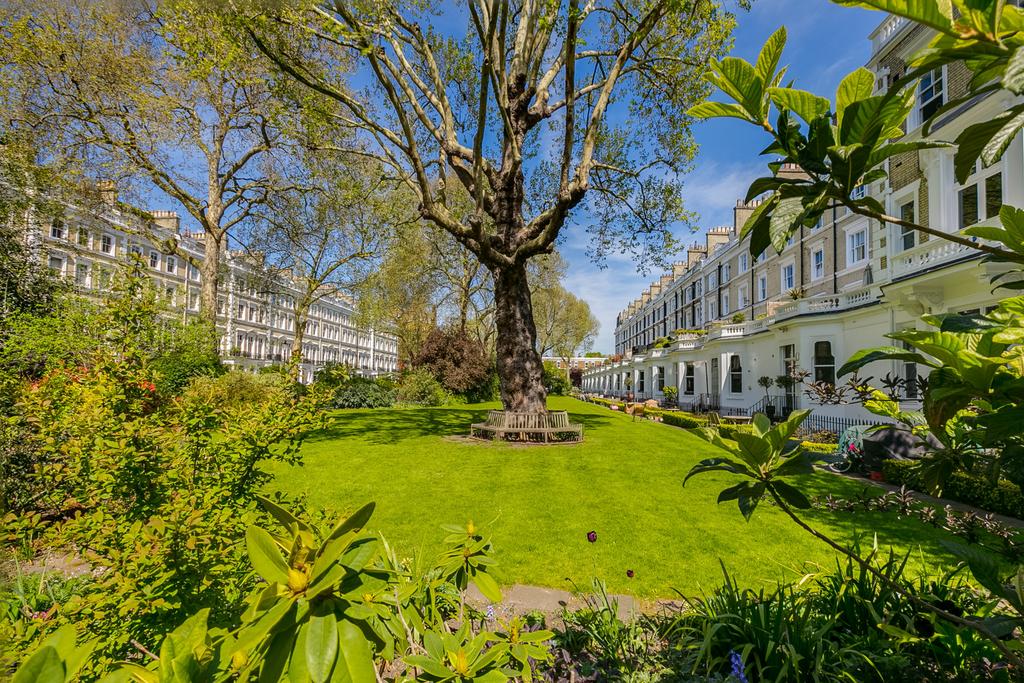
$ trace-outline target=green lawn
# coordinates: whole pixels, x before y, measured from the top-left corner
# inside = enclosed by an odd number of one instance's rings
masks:
[[[593,576],[603,578],[611,591],[646,597],[670,597],[674,588],[691,595],[722,583],[720,560],[741,583],[755,587],[782,578],[791,580],[834,561],[828,548],[792,523],[778,510],[766,504],[746,523],[733,502],[716,505],[717,493],[736,478],[724,473],[704,474],[682,488],[682,479],[696,461],[715,454],[714,448],[685,431],[653,422],[637,422],[602,407],[564,398],[553,398],[551,408],[568,410],[586,429],[586,443],[575,446],[522,447],[504,444],[463,444],[444,438],[467,433],[470,422],[482,420],[490,404],[448,408],[338,411],[330,429],[306,442],[303,466],[277,468],[274,486],[293,494],[307,494],[310,504],[344,511],[375,500],[378,509],[370,528],[381,531],[403,556],[436,551],[444,534],[439,526],[473,521],[491,533],[500,565],[495,572],[503,582],[571,588],[570,581],[587,588]],[[820,529],[844,539],[878,537],[879,545],[914,551],[912,565],[935,570],[952,560],[937,546],[944,533],[892,514],[813,512],[806,517]],[[823,472],[803,479],[807,494],[831,492],[852,497],[862,485]],[[595,545],[585,539],[591,529],[599,535]]]

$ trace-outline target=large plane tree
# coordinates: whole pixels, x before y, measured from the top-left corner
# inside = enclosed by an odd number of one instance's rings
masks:
[[[718,0],[469,0],[459,3],[435,2],[291,0],[283,3],[236,5],[254,41],[285,75],[340,103],[339,124],[355,134],[351,151],[377,158],[414,193],[421,215],[455,236],[493,275],[497,333],[496,348],[503,403],[507,410],[544,412],[545,399],[527,271],[529,260],[550,252],[570,219],[589,230],[592,254],[598,259],[610,252],[632,252],[644,268],[661,265],[673,246],[671,227],[693,217],[682,208],[679,179],[696,154],[686,110],[707,95],[703,74],[710,58],[722,55],[735,21]],[[473,199],[475,210],[460,218],[449,207],[452,183],[460,183]]]

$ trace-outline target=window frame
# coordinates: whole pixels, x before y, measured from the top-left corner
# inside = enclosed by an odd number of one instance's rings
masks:
[[[795,268],[795,264],[791,261],[786,263],[781,264],[779,274],[780,272],[780,288],[783,294],[791,291],[796,288]],[[789,278],[786,277],[787,271],[789,274]]]
[[[922,125],[946,103],[946,94],[948,83],[948,75],[945,64],[924,74],[919,78],[914,100],[915,127]],[[926,100],[923,99],[926,79],[932,76],[929,87],[933,89],[931,96]],[[937,100],[939,100],[935,109],[926,117],[923,110]],[[940,85],[937,95],[934,91],[936,81]],[[937,78],[933,77],[938,72]]]
[[[824,381],[835,387],[836,377],[836,364],[835,353],[833,349],[831,340],[824,339],[820,339],[813,342],[812,351],[812,363],[815,383]],[[828,351],[828,355],[819,355],[819,347],[822,345],[827,345]],[[827,374],[831,378],[826,378]]]
[[[823,279],[825,274],[825,251],[823,246],[814,249],[811,254],[811,280],[815,281]]]
[[[735,353],[730,355],[728,372],[730,380],[730,393],[735,394],[743,394],[743,372],[741,356]]]
[[[868,261],[869,257],[867,234],[867,228],[863,227],[858,229],[849,231],[846,235],[846,244],[847,268],[859,265]],[[855,238],[859,236],[863,237],[863,242],[859,246],[864,249],[862,258],[854,258],[856,249],[858,245],[855,245]]]

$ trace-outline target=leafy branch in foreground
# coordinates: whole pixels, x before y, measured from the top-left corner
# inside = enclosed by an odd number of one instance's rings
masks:
[[[997,246],[886,214],[884,206],[872,196],[860,196],[858,189],[888,177],[882,163],[894,156],[934,148],[957,148],[955,163],[958,180],[962,183],[979,158],[987,166],[999,160],[1024,124],[1024,103],[988,121],[967,127],[955,143],[925,138],[905,139],[908,117],[913,109],[917,80],[923,73],[961,59],[973,74],[967,93],[942,109],[956,107],[979,95],[1003,88],[1017,95],[1024,91],[1024,11],[1004,2],[876,0],[865,1],[837,0],[840,4],[853,4],[883,9],[938,30],[937,38],[911,62],[911,71],[882,94],[876,94],[874,73],[862,67],[843,78],[832,101],[807,91],[781,85],[786,69],[779,66],[787,32],[782,27],[766,41],[755,64],[733,57],[710,61],[709,81],[734,102],[704,102],[689,109],[692,115],[702,118],[738,118],[764,129],[773,140],[761,153],[776,157],[769,165],[773,175],[756,179],[748,190],[747,201],[768,193],[742,228],[741,237],[750,236],[750,251],[757,256],[770,246],[781,252],[791,234],[802,226],[813,226],[828,207],[841,205],[858,214],[886,223],[908,228],[985,252],[996,260],[1024,263],[1024,251]],[[798,165],[808,177],[780,177],[775,174],[784,163]],[[773,106],[779,112],[773,125],[771,118]],[[953,5],[960,13],[953,19]]]
[[[374,503],[364,506],[325,533],[268,499],[259,501],[280,527],[273,531],[252,524],[245,535],[250,564],[263,582],[250,596],[239,627],[229,631],[207,627],[208,609],[198,611],[165,637],[158,648],[137,647],[150,661],[145,665],[135,662],[120,664],[102,679],[106,683],[194,683],[233,680],[376,683],[387,669],[395,680],[502,682],[511,679],[532,680],[534,666],[550,659],[546,643],[554,636],[549,630],[524,631],[513,623],[503,631],[482,630],[467,611],[462,595],[471,582],[491,601],[501,601],[500,589],[488,570],[494,564],[490,542],[472,525],[450,528],[445,550],[426,571],[415,572],[398,560],[384,540],[363,530],[374,510]],[[26,660],[15,675],[15,682],[42,681],[61,683],[73,680],[93,651],[95,640],[78,645],[73,625],[59,629]]]
[[[782,479],[813,473],[813,461],[819,457],[807,451],[800,445],[785,453],[790,438],[799,428],[811,410],[794,411],[788,420],[773,426],[765,415],[755,415],[752,434],[735,433],[736,442],[723,439],[717,428],[705,428],[695,433],[732,456],[706,459],[696,464],[685,477],[684,483],[697,474],[719,470],[740,475],[746,479],[719,492],[718,502],[737,500],[740,511],[748,521],[761,501],[767,496],[792,520],[803,529],[853,561],[918,607],[959,626],[972,629],[990,641],[1017,670],[1024,670],[1024,661],[1001,639],[1023,620],[1019,617],[994,616],[981,619],[970,619],[954,614],[911,593],[878,569],[873,562],[810,526],[793,509],[809,509],[812,503],[797,487]],[[997,580],[998,570],[980,556],[967,559],[972,569],[977,565],[985,578],[980,583],[991,590],[1002,584]],[[966,546],[950,545],[949,551],[962,555]],[[1002,589],[994,594],[1001,597],[1007,591]],[[1019,597],[1012,605],[1024,603]]]

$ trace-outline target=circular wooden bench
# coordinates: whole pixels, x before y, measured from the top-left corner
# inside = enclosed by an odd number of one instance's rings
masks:
[[[581,442],[583,438],[583,425],[569,422],[568,412],[556,411],[544,413],[527,413],[491,410],[485,422],[471,424],[470,436],[483,439],[497,439],[528,443],[539,443],[548,444]]]

